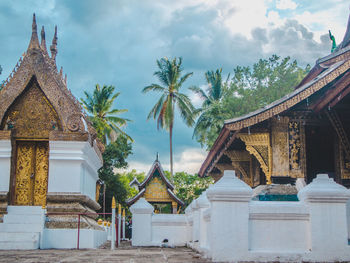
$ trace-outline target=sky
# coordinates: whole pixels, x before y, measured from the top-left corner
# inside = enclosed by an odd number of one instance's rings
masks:
[[[120,116],[133,120],[124,129],[134,139],[133,148],[133,155],[128,158],[129,165],[128,170],[134,170],[148,172],[159,151],[159,158],[164,168],[169,170],[169,136],[167,132],[157,130],[156,122],[152,119],[147,121],[148,113],[159,97],[159,94],[144,94],[140,91],[146,86],[158,81],[152,74],[157,70],[156,60],[165,57],[183,57],[184,73],[193,72],[193,76],[184,84],[182,91],[189,95],[195,105],[200,106],[200,100],[188,91],[188,87],[194,85],[205,88],[206,84],[204,76],[205,71],[222,68],[224,75],[230,74],[236,66],[250,66],[261,58],[267,58],[273,54],[285,57],[289,56],[303,66],[310,64],[312,67],[317,59],[330,54],[331,44],[327,31],[331,30],[338,44],[342,41],[348,20],[350,1],[338,0],[191,0],[66,0],[0,0],[0,64],[3,69],[0,81],[6,79],[27,47],[30,39],[32,15],[35,11],[39,31],[42,25],[45,26],[47,46],[51,44],[55,24],[58,26],[58,46],[57,65],[68,77],[68,87],[77,98],[83,97],[83,91],[92,92],[96,84],[105,85],[114,85],[121,94],[116,100],[115,107],[129,110]],[[173,140],[174,156],[174,170],[197,173],[207,154],[192,137],[193,129],[186,126],[178,115],[175,120]]]

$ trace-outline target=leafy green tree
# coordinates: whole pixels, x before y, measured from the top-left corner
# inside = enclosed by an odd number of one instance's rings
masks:
[[[182,76],[182,58],[177,59],[176,56],[172,61],[165,57],[157,61],[158,71],[153,73],[157,77],[161,84],[152,84],[144,88],[142,92],[146,93],[150,91],[156,92],[160,92],[161,96],[149,113],[147,119],[154,118],[152,119],[157,119],[157,129],[163,128],[169,131],[170,151],[170,161],[171,175],[173,175],[173,158],[172,141],[174,121],[175,107],[176,105],[179,110],[182,118],[188,126],[192,126],[194,123],[194,108],[188,96],[180,92],[180,89],[184,83],[193,73],[187,73]]]
[[[106,212],[109,212],[111,208],[111,201],[113,196],[115,196],[118,203],[124,204],[128,196],[128,192],[123,182],[122,175],[115,173],[115,169],[126,168],[128,164],[127,164],[126,160],[129,155],[132,154],[132,145],[125,136],[121,135],[122,136],[118,136],[116,140],[107,145],[105,150],[103,154],[103,166],[99,170],[99,178],[104,181],[106,188],[105,198],[106,202]],[[103,193],[101,190],[99,199],[99,203],[103,206]]]
[[[185,205],[183,209],[187,207],[192,201],[200,196],[210,185],[214,183],[213,177],[208,177],[202,178],[197,175],[192,175],[185,172],[176,172],[173,179],[174,188],[174,192],[180,199],[184,201]],[[169,177],[169,172],[165,171],[166,176]]]
[[[133,170],[129,172],[125,172],[121,174],[121,181],[123,182],[124,186],[127,191],[127,198],[130,198],[136,195],[139,192],[134,187],[130,187],[130,183],[136,176],[136,178],[141,184],[145,178],[146,177],[144,172],[138,173],[134,168]]]
[[[295,60],[291,62],[290,57],[282,58],[276,55],[272,55],[269,59],[261,59],[251,67],[244,67],[238,66],[234,69],[234,73],[231,79],[223,85],[222,95],[220,99],[207,108],[200,121],[202,124],[200,136],[195,138],[209,150],[215,141],[223,125],[225,120],[240,116],[261,108],[267,105],[293,91],[294,87],[298,85],[305,76],[310,70],[309,64],[304,68],[300,67]]]
[[[81,102],[83,106],[87,111],[90,115],[89,118],[97,132],[99,139],[105,144],[107,144],[107,140],[114,142],[119,135],[123,135],[132,141],[131,137],[125,133],[121,128],[126,125],[129,119],[122,118],[117,116],[119,114],[128,111],[125,109],[112,109],[113,104],[115,100],[120,94],[119,92],[114,93],[115,87],[111,85],[109,86],[103,85],[102,89],[97,83],[92,94],[85,91],[84,93],[86,97],[85,99],[81,98]]]
[[[224,85],[227,85],[228,79],[224,83],[222,80],[222,70],[221,68],[214,71],[208,71],[204,74],[208,85],[206,91],[196,86],[189,88],[202,99],[202,105],[200,109],[196,109],[196,114],[200,114],[196,122],[194,130],[193,135],[203,148],[206,143],[208,130],[215,126],[217,130],[221,128],[224,120],[222,115],[221,108],[221,102],[223,97]]]

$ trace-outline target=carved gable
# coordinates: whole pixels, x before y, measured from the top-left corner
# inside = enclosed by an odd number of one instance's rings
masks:
[[[55,110],[39,86],[34,77],[20,96],[15,100],[6,113],[1,125],[1,130],[11,130],[14,137],[19,138],[37,139],[40,138],[49,138],[49,132],[53,130],[62,130],[61,123]]]

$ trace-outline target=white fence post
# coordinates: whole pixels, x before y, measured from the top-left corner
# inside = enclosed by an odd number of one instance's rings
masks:
[[[111,225],[112,229],[111,240],[111,250],[115,250],[116,233],[116,218],[115,220],[116,212],[116,203],[115,198],[113,195],[112,202],[112,207],[111,205],[112,211],[112,220]]]
[[[132,246],[150,246],[152,242],[152,216],[154,209],[152,205],[145,200],[145,198],[140,198],[137,202],[130,207],[130,210],[132,214]]]
[[[208,200],[206,195],[206,191],[204,192],[203,192],[197,200],[197,204],[199,208],[199,250],[203,251],[204,250],[206,249],[207,241],[207,224],[205,219],[204,218],[204,211],[210,207],[210,204]]]
[[[226,170],[223,177],[215,184],[209,187],[207,191],[207,197],[211,203],[210,240],[209,246],[210,250],[209,254],[213,261],[233,261],[240,260],[248,255],[248,231],[249,209],[248,204],[252,196],[252,189],[245,183],[236,177],[234,171],[230,170]]]
[[[348,238],[346,212],[346,204],[350,196],[350,191],[343,186],[335,183],[333,179],[329,178],[327,174],[319,174],[311,183],[299,191],[298,198],[302,201],[309,207],[310,215],[311,249],[310,260],[323,261],[346,261],[350,260],[350,250],[348,244]]]

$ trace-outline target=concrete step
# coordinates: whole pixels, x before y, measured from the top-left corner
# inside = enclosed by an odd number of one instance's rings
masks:
[[[7,223],[0,223],[0,233],[3,232],[27,232],[25,233],[34,232],[41,232],[43,228],[43,224],[42,223],[32,224],[29,223],[27,224],[20,223],[22,224],[14,223],[11,224]]]
[[[4,215],[3,222],[3,223],[10,224],[18,223],[29,224],[36,224],[43,221],[43,215],[41,214],[11,214],[13,213]]]
[[[40,239],[40,233],[38,232],[29,232],[31,233],[23,232],[0,232],[0,242],[8,241],[9,242],[20,242],[18,241],[32,242]]]
[[[22,215],[31,214],[43,214],[44,212],[44,211],[41,206],[8,206],[7,209],[8,214],[18,214]]]

